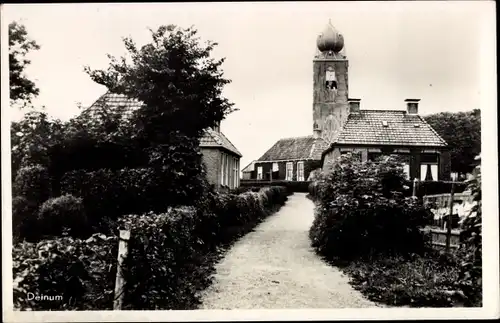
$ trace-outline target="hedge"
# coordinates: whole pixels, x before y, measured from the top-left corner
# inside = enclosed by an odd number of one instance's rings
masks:
[[[427,195],[446,194],[451,192],[451,188],[452,184],[451,182],[441,181],[422,181],[417,183],[417,196],[420,197]],[[455,182],[455,186],[454,191],[456,193],[460,193],[464,192],[467,188],[467,183],[463,182]]]
[[[204,201],[206,207],[186,207],[171,209],[166,213],[137,216],[131,214],[120,221],[122,226],[133,231],[126,267],[126,296],[124,301],[127,309],[141,310],[164,309],[195,309],[199,303],[196,293],[210,285],[210,278],[216,258],[214,253],[218,247],[228,245],[239,237],[248,232],[261,220],[285,203],[287,196],[286,189],[277,187],[263,188],[260,192],[249,192],[239,195],[223,194],[213,194]]]
[[[240,187],[244,188],[247,187],[261,187],[278,186],[282,186],[287,188],[290,193],[297,192],[302,192],[307,193],[310,182],[306,181],[287,181],[283,180],[269,181],[245,180],[240,180]]]
[[[164,212],[169,206],[186,205],[191,205],[196,201],[196,197],[202,196],[204,189],[203,182],[196,177],[190,177],[180,174],[176,177],[170,172],[155,168],[139,168],[115,170],[103,169],[92,172],[81,170],[69,172],[64,175],[61,182],[61,194],[70,194],[78,197],[82,197],[86,213],[93,224],[99,223],[103,217],[115,219],[119,216],[134,213],[138,214],[146,212]]]
[[[14,283],[13,292],[14,308],[22,310],[73,310],[112,309],[114,285],[116,274],[117,241],[116,237],[96,234],[85,240],[63,237],[50,240],[44,240],[37,243],[24,242],[13,245],[13,265]],[[62,296],[62,300],[28,300],[29,292],[34,295],[57,296]]]
[[[219,249],[228,246],[285,203],[288,193],[284,187],[268,187],[256,192],[247,192],[239,195],[211,193],[202,197],[196,206],[173,207],[160,214],[127,215],[121,218],[115,232],[120,228],[130,229],[129,256],[124,264],[125,290],[124,309],[195,309],[199,303],[198,292],[210,284],[210,276],[214,269],[214,265],[221,255]],[[95,233],[90,239],[83,240],[66,237],[34,243],[18,243],[13,248],[14,285],[14,303],[16,308],[34,310],[112,310],[116,272],[117,238]],[[63,295],[63,301],[28,301],[26,292],[51,296]]]

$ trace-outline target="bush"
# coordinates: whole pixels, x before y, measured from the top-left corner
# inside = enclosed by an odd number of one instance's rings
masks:
[[[146,212],[164,212],[169,206],[184,205],[193,205],[206,189],[200,176],[192,178],[180,175],[175,179],[171,172],[156,168],[141,168],[137,169],[124,169],[116,171],[104,169],[92,172],[86,172],[82,170],[66,173],[63,177],[61,185],[61,192],[82,197],[86,212],[93,224],[99,223],[103,217],[115,219],[119,216],[132,213],[139,214]]]
[[[207,287],[217,259],[216,250],[220,247],[227,246],[243,234],[249,232],[259,221],[282,205],[287,197],[285,188],[272,187],[263,189],[258,193],[250,192],[239,195],[211,193],[204,198],[197,207],[184,207],[170,208],[167,212],[159,214],[131,215],[123,217],[120,221],[120,226],[131,230],[132,234],[129,246],[129,256],[126,263],[126,294],[125,299],[126,309],[194,309],[200,303],[196,292]]]
[[[40,230],[43,235],[55,236],[59,236],[64,234],[68,234],[74,237],[80,237],[87,233],[88,233],[88,224],[83,205],[82,199],[68,194],[59,197],[50,199],[43,203],[39,210],[38,219]]]
[[[241,179],[240,186],[241,188],[250,187],[258,187],[281,186],[285,187],[290,193],[299,192],[307,193],[310,182],[306,181],[292,181],[278,180],[270,182],[270,181],[243,180],[242,180]]]
[[[351,155],[342,157],[332,171],[321,176],[316,184],[317,188],[316,198],[318,202],[314,221],[310,231],[310,237],[313,247],[321,254],[332,260],[349,260],[364,256],[382,253],[393,254],[405,254],[423,252],[425,248],[425,237],[419,229],[432,221],[432,213],[417,199],[404,197],[404,193],[408,190],[401,165],[390,159],[381,163],[361,162]]]
[[[417,197],[421,197],[426,195],[449,194],[451,191],[451,182],[437,181],[422,181],[417,183]],[[461,193],[465,191],[467,187],[467,183],[460,183],[456,182],[454,192],[457,193]]]
[[[22,167],[17,174],[13,186],[13,196],[24,196],[28,200],[38,206],[49,198],[51,197],[51,184],[49,174],[46,168],[40,165]]]
[[[17,196],[12,199],[12,229],[13,237],[14,241],[22,240],[25,239],[29,241],[33,241],[37,239],[38,235],[38,225],[37,218],[38,208],[36,204],[30,201],[23,196]]]
[[[13,294],[14,308],[22,310],[111,310],[113,305],[113,296],[116,273],[117,238],[96,234],[86,240],[74,239],[70,237],[65,237],[33,243],[25,242],[14,245],[13,252],[13,269],[14,279]],[[28,292],[35,295],[62,296],[62,300],[28,300]]]

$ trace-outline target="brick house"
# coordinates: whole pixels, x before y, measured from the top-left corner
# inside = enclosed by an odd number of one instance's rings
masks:
[[[240,159],[242,155],[238,150],[220,130],[220,125],[211,129],[206,129],[204,134],[200,141],[200,150],[202,154],[202,159],[206,169],[208,182],[218,189],[232,189],[238,187],[240,183],[239,179],[240,163]],[[118,94],[107,92],[98,99],[88,108],[81,112],[82,114],[93,115],[112,111],[120,113],[124,121],[131,115],[131,112],[141,107],[143,103],[138,100],[129,98],[122,94]]]
[[[257,160],[254,162],[254,166],[251,172],[251,179],[262,180],[276,180],[305,181],[310,179],[313,175],[313,171],[321,167],[321,161],[322,153],[327,147],[326,142],[321,138],[316,138],[313,136],[304,136],[302,137],[288,138],[280,139],[266,152]]]
[[[273,178],[295,180],[309,180],[309,176],[316,167],[320,170],[328,170],[336,163],[341,154],[349,152],[358,153],[363,161],[372,160],[382,155],[397,154],[404,164],[405,171],[410,179],[417,178],[421,180],[450,180],[450,157],[447,144],[418,113],[418,99],[406,99],[406,108],[399,110],[360,110],[360,99],[349,99],[348,86],[348,71],[349,63],[345,53],[343,36],[329,22],[324,30],[317,38],[317,50],[313,62],[313,135],[299,138],[281,139],[256,162],[256,169],[252,174],[252,179],[265,179]]]

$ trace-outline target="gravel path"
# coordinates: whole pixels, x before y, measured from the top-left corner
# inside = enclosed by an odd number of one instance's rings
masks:
[[[202,309],[270,309],[379,307],[374,303],[367,300],[358,292],[348,284],[349,279],[336,268],[327,264],[316,255],[310,246],[308,232],[313,220],[313,202],[306,198],[306,194],[295,193],[279,211],[260,224],[256,229],[237,241],[216,266],[213,284],[202,293]]]

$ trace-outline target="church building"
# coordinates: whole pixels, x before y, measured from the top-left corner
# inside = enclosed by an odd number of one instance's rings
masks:
[[[343,35],[329,22],[324,30],[317,38],[317,51],[313,61],[313,134],[309,136],[281,139],[254,163],[251,178],[259,180],[283,180],[304,181],[312,179],[316,171],[331,169],[342,154],[350,152],[358,154],[362,161],[373,160],[380,156],[397,154],[404,164],[404,168],[409,179],[430,180],[450,180],[450,157],[447,144],[418,113],[419,99],[405,99],[404,109],[398,110],[370,109],[361,109],[361,100],[349,98],[348,87],[348,60],[345,54]]]

